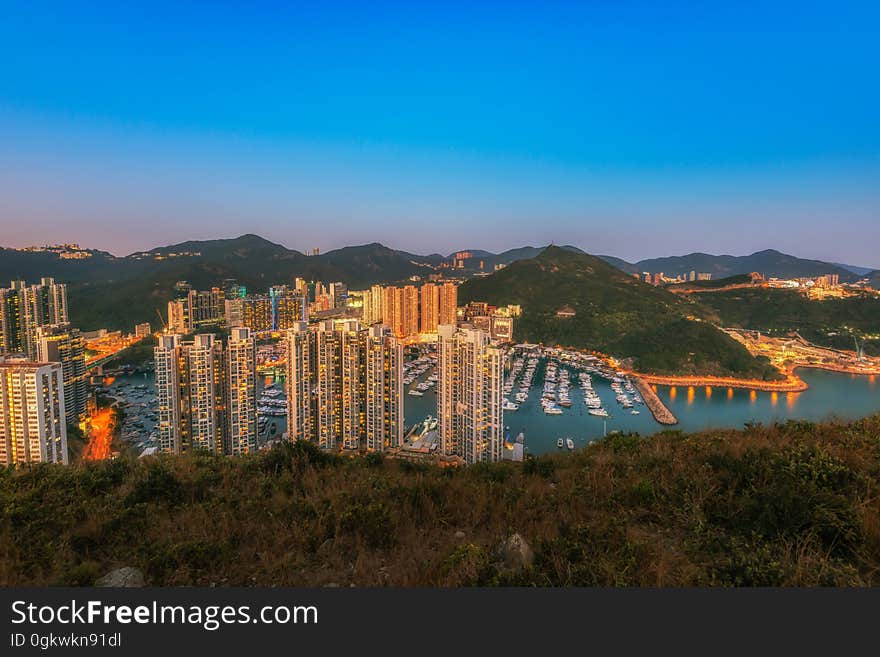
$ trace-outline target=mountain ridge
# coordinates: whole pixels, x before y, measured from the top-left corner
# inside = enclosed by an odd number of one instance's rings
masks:
[[[425,279],[433,269],[451,265],[450,257],[436,253],[425,256],[394,249],[378,242],[348,246],[311,256],[251,233],[237,237],[208,240],[190,240],[120,256],[97,250],[82,250],[92,255],[81,259],[62,259],[58,253],[49,251],[29,251],[0,247],[0,281],[18,279],[33,281],[47,275],[70,284],[71,306],[74,322],[85,328],[130,328],[130,322],[152,321],[170,297],[176,280],[184,280],[203,289],[232,279],[253,290],[265,290],[272,284],[291,283],[296,275],[312,280],[341,281],[356,289],[375,284],[401,283],[413,278]],[[857,279],[856,275],[820,261],[807,261],[772,250],[767,250],[746,256],[713,256],[709,254],[694,254],[642,261],[632,264],[613,256],[594,256],[599,260],[628,275],[642,271],[663,271],[669,275],[675,266],[682,271],[711,271],[714,279],[753,271],[780,276],[838,273],[843,281]],[[474,257],[464,268],[444,270],[455,276],[464,277],[486,273],[538,255],[550,247],[524,246],[494,254],[488,251],[472,250]],[[583,250],[573,245],[549,246],[562,252],[586,255]],[[138,297],[146,300],[143,309],[127,302]],[[775,266],[777,270],[762,269],[757,259]],[[880,287],[880,272],[872,272],[874,284]],[[100,319],[107,316],[109,325]]]

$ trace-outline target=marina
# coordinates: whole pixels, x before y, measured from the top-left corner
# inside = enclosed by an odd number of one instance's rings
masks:
[[[880,412],[880,376],[860,376],[820,370],[804,369],[799,374],[810,386],[805,391],[783,393],[716,387],[652,386],[634,379],[619,376],[595,358],[571,351],[536,349],[512,354],[502,393],[508,401],[517,405],[516,410],[504,412],[505,435],[524,434],[527,453],[540,454],[567,450],[567,439],[571,438],[577,450],[611,432],[636,432],[645,436],[669,429],[689,432],[717,428],[741,429],[747,423],[770,423],[797,420],[855,419]],[[436,395],[421,397],[405,396],[404,403],[407,426],[436,412]],[[673,427],[657,421],[649,407],[655,398],[677,423]],[[565,400],[562,369],[569,372],[568,396],[572,406],[560,406],[560,399]],[[547,365],[555,362],[549,386],[546,379]]]
[[[505,437],[523,434],[525,452],[535,454],[568,450],[567,439],[571,439],[576,450],[612,431],[651,434],[671,428],[653,417],[660,412],[650,408],[655,399],[677,423],[672,429],[686,431],[699,431],[711,428],[742,428],[745,423],[767,423],[797,419],[819,421],[832,418],[855,419],[880,411],[880,377],[806,369],[799,373],[810,386],[805,391],[781,393],[720,387],[674,386],[653,385],[618,374],[596,358],[574,352],[533,348],[512,353],[503,385]],[[438,449],[436,392],[438,379],[435,350],[427,349],[405,365],[404,412],[409,449],[430,454]],[[103,390],[118,401],[124,413],[121,438],[137,453],[151,453],[156,447],[155,385],[152,372],[108,377]],[[270,375],[258,378],[259,442],[261,446],[280,438],[286,430],[286,401],[282,381]]]

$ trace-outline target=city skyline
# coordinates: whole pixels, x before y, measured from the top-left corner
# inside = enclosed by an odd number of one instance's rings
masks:
[[[157,3],[147,9],[58,6],[50,13],[34,6],[12,9],[0,30],[0,53],[19,64],[0,73],[0,214],[4,242],[13,246],[71,240],[119,254],[192,239],[254,232],[299,250],[378,242],[421,254],[477,247],[498,251],[528,244],[562,243],[634,261],[645,258],[696,252],[743,254],[770,248],[804,257],[878,267],[873,244],[879,237],[880,128],[875,120],[877,45],[870,32],[878,9],[868,3],[762,6],[760,22],[748,7],[518,5],[502,13],[495,7],[408,9],[392,2],[366,10],[353,5],[316,9],[259,4],[243,8],[195,5],[183,9]],[[162,43],[162,58],[145,55],[157,41]]]

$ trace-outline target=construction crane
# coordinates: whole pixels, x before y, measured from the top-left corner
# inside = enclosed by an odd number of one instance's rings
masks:
[[[159,309],[157,307],[156,312],[156,313],[159,318],[163,328],[163,332],[167,332],[168,327],[167,323],[162,316],[162,315]]]

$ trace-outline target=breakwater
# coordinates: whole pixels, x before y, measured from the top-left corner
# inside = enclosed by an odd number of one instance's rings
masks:
[[[639,377],[633,377],[633,380],[643,399],[646,405],[651,411],[656,421],[661,424],[666,425],[674,425],[678,423],[678,419],[674,415],[659,398],[653,388]]]

